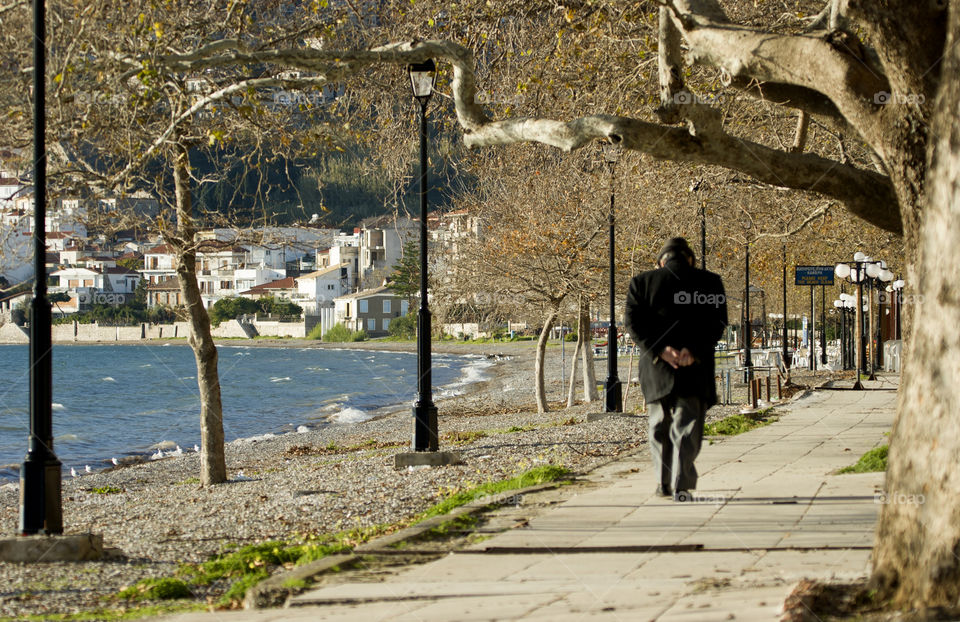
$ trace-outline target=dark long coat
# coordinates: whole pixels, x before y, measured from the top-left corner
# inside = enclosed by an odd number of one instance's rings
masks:
[[[683,258],[668,262],[664,267],[638,274],[631,281],[626,302],[625,327],[639,348],[639,374],[645,402],[649,403],[671,395],[696,395],[703,399],[707,408],[717,402],[714,357],[715,347],[727,324],[726,298],[722,282],[718,274],[689,266]],[[679,350],[685,347],[692,352],[696,360],[694,365],[675,369],[658,356],[667,345]]]

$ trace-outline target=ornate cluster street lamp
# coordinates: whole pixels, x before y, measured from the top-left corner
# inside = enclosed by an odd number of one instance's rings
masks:
[[[604,385],[605,405],[605,412],[622,412],[622,387],[617,368],[617,330],[615,308],[615,192],[614,182],[616,164],[620,157],[622,151],[616,143],[604,143],[602,146],[604,158],[610,171],[610,204],[608,217],[609,233],[609,321],[607,345],[608,351],[608,375]]]
[[[833,302],[834,306],[840,314],[841,325],[840,328],[841,338],[840,343],[841,357],[841,369],[847,369],[850,367],[850,361],[853,357],[850,351],[852,342],[848,337],[848,332],[847,317],[853,310],[857,300],[851,295],[844,292],[840,294],[839,298]]]
[[[887,269],[886,262],[880,260],[876,260],[859,251],[854,254],[852,263],[838,263],[835,268],[836,275],[843,279],[848,279],[857,285],[857,300],[855,304],[856,316],[856,340],[857,380],[853,388],[858,390],[863,388],[860,377],[867,364],[867,346],[871,347],[872,354],[869,358],[870,366],[870,372],[869,379],[875,379],[876,355],[876,345],[871,343],[874,337],[874,327],[872,297],[875,281],[884,282],[891,282],[894,277],[892,272]],[[871,298],[864,305],[863,298],[863,283],[869,285]],[[864,326],[863,313],[866,309],[868,313],[869,328]]]
[[[34,153],[34,294],[31,304],[29,358],[30,370],[30,396],[29,400],[30,424],[28,450],[20,471],[21,498],[19,527],[21,534],[61,534],[63,530],[61,488],[61,464],[53,450],[52,407],[52,357],[51,306],[46,295],[46,254],[45,215],[46,207],[45,92],[45,9],[43,0],[37,0],[34,4],[34,65],[33,72],[34,104],[34,124],[33,131]]]
[[[413,408],[414,420],[413,451],[429,451],[434,452],[438,450],[438,411],[432,399],[431,354],[431,316],[428,303],[427,232],[427,170],[428,166],[427,147],[428,128],[427,123],[427,107],[435,85],[437,72],[434,61],[430,59],[423,63],[411,64],[408,69],[414,97],[420,105],[420,178],[419,183],[420,205],[420,301],[417,324],[418,380],[418,397]]]

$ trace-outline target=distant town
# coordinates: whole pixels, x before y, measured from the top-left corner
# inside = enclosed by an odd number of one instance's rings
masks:
[[[337,324],[372,337],[387,335],[391,321],[407,314],[410,301],[394,292],[387,282],[403,254],[405,245],[418,239],[419,221],[402,216],[369,217],[347,232],[322,226],[316,214],[307,223],[244,230],[213,228],[199,231],[196,237],[196,272],[202,299],[208,310],[225,298],[265,299],[292,303],[301,310],[298,317],[269,318],[245,317],[219,329],[219,336],[277,336],[304,337],[319,324],[322,332]],[[120,307],[131,304],[139,291],[148,309],[169,309],[171,318],[183,303],[178,277],[176,251],[157,235],[144,236],[129,228],[106,235],[88,230],[88,214],[133,213],[147,223],[159,213],[159,201],[146,194],[121,197],[63,198],[51,201],[47,217],[47,280],[55,318],[76,317],[98,306]],[[34,196],[30,179],[24,172],[11,168],[0,155],[0,323],[20,323],[16,309],[25,309],[32,295],[33,266],[32,243]],[[479,224],[464,211],[432,215],[428,222],[431,244],[455,253],[458,239],[479,234]],[[162,336],[187,336],[184,330]]]

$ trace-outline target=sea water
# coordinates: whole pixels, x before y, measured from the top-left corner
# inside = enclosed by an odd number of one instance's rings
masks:
[[[109,466],[110,458],[150,454],[157,448],[171,449],[178,445],[186,452],[200,442],[199,395],[193,351],[186,345],[73,345],[53,347],[53,415],[54,451],[66,469]],[[369,419],[378,408],[410,404],[416,397],[417,359],[414,353],[286,347],[222,346],[218,347],[225,441],[268,434],[295,433],[324,425],[351,424]],[[15,478],[27,448],[29,425],[28,346],[0,345],[0,361],[5,372],[0,376],[0,479]],[[487,361],[483,358],[433,354],[432,378],[436,398],[457,394],[470,382],[481,380]]]

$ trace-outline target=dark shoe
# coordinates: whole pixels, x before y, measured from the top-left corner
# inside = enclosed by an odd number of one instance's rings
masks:
[[[672,492],[669,487],[665,487],[659,484],[656,491],[657,496],[667,497],[672,497]]]
[[[693,500],[692,494],[686,490],[678,490],[673,496],[673,500],[676,502],[688,502]]]

